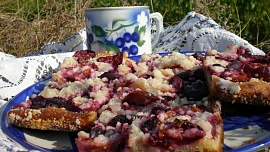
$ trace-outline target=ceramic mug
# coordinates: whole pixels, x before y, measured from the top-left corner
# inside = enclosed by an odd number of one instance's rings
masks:
[[[151,54],[152,50],[158,42],[160,38],[161,34],[163,30],[163,19],[161,14],[157,12],[149,14],[149,6],[128,6],[126,7],[114,7],[94,8],[90,8],[86,9],[85,14],[86,22],[87,44],[88,49],[97,52],[107,51],[120,52],[128,52],[129,56],[140,55],[144,53]],[[156,33],[153,40],[151,38],[151,32],[150,19],[153,19],[156,23]]]

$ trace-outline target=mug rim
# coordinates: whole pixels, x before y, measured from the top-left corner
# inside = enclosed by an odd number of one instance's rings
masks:
[[[92,8],[88,8],[84,11],[87,12],[96,11],[100,11],[115,10],[126,10],[130,9],[135,10],[133,9],[137,10],[144,9],[149,9],[149,6],[120,6],[118,7],[102,7]]]

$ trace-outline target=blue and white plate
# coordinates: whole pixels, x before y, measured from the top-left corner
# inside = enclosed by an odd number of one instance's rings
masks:
[[[252,106],[247,106],[235,104],[229,104],[223,106],[222,110],[222,114],[224,125],[224,131],[225,137],[224,142],[223,151],[233,152],[234,151],[240,152],[241,151],[256,151],[264,148],[270,146],[270,108],[266,107]],[[34,93],[39,93],[44,87],[46,83],[50,78],[48,78],[37,83],[29,87],[14,97],[5,107],[1,116],[1,126],[3,131],[7,137],[29,150],[52,151],[77,151],[75,143],[76,133],[59,132],[51,131],[45,131],[26,129],[18,128],[13,126],[9,124],[7,117],[7,113],[13,106],[26,100],[26,98],[30,96]],[[141,57],[136,56],[130,58],[137,60]],[[166,55],[169,53],[164,53],[160,55]]]

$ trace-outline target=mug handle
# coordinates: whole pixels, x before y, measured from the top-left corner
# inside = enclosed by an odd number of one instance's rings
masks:
[[[164,29],[163,28],[163,19],[162,15],[158,12],[155,12],[150,14],[150,19],[153,19],[156,23],[156,32],[155,37],[151,43],[152,43],[152,49],[155,48],[155,47],[159,41],[161,37],[161,35]]]

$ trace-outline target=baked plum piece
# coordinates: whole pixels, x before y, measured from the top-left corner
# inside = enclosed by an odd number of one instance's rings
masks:
[[[203,67],[207,78],[207,81],[211,97],[217,100],[224,102],[238,103],[254,105],[269,106],[270,104],[270,65],[270,60],[269,55],[254,55],[250,53],[250,51],[240,46],[230,46],[223,52],[218,52],[215,50],[210,50],[206,52],[205,59],[203,63]]]
[[[122,99],[114,99],[108,103],[108,106],[104,105],[107,108],[99,115],[99,119],[95,122],[95,126],[89,133],[82,131],[80,132],[76,140],[77,146],[80,152],[89,151],[205,151],[221,151],[223,138],[222,123],[222,119],[220,115],[220,111],[206,111],[205,107],[201,105],[191,104],[186,104],[179,106],[172,105],[173,102],[169,102],[154,95],[146,93],[143,91],[136,90],[131,92]],[[136,104],[136,99],[140,100]],[[141,96],[138,98],[135,96]],[[115,137],[117,133],[117,138]]]
[[[94,125],[94,121],[96,120],[97,116],[96,112],[92,111],[88,112],[82,112],[82,110],[72,104],[72,101],[61,98],[56,97],[52,98],[45,98],[41,96],[37,96],[29,98],[30,99],[15,106],[7,113],[11,124],[20,127],[34,129],[44,130],[63,131],[73,132],[81,130],[87,130]]]
[[[130,131],[129,138],[127,146],[130,151],[177,151],[222,151],[223,132],[222,129],[222,119],[220,116],[219,112],[208,112],[201,109],[195,105],[185,105],[185,106],[172,109],[166,111],[160,110],[156,116],[153,116],[145,120],[137,121],[133,121],[130,127]]]

